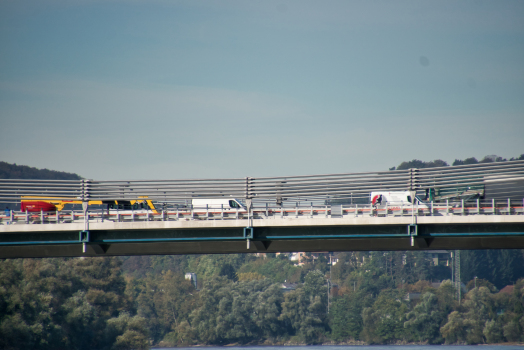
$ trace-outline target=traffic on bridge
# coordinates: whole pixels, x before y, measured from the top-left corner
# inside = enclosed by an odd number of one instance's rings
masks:
[[[524,247],[524,160],[459,166],[379,172],[233,179],[158,180],[101,181],[93,180],[67,181],[37,180],[0,180],[0,203],[15,205],[16,210],[7,210],[0,217],[0,257],[154,254],[199,252],[203,253],[267,251],[417,249],[458,248],[463,249]]]

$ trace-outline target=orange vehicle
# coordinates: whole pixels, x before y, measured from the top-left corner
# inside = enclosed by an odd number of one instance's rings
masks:
[[[25,212],[56,211],[62,211],[67,204],[82,204],[82,200],[59,197],[33,197],[23,196],[21,200],[21,211]],[[140,199],[126,201],[124,200],[116,200],[102,201],[98,200],[88,201],[88,205],[107,205],[107,210],[151,210],[153,213],[158,214],[157,210],[151,200],[147,199],[147,195],[142,197],[137,197]]]

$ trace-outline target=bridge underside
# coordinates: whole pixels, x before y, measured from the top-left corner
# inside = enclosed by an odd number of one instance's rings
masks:
[[[419,224],[415,226],[402,224],[396,225],[364,226],[355,225],[343,226],[319,226],[255,227],[252,231],[243,227],[138,229],[122,230],[112,230],[94,229],[87,232],[73,231],[19,232],[3,232],[0,236],[0,258],[104,256],[152,255],[175,254],[208,254],[342,251],[403,250],[470,249],[524,249],[524,223],[484,223],[482,224]]]

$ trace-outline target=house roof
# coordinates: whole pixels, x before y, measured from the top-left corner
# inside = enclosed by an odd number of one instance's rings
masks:
[[[514,285],[508,285],[506,286],[499,291],[499,293],[504,293],[510,295],[512,294],[514,289]]]

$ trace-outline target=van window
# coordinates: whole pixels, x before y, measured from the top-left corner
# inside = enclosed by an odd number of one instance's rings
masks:
[[[411,198],[412,197],[408,195],[407,198],[407,200],[410,204],[412,202]]]
[[[235,201],[233,200],[229,200],[229,206],[232,208],[240,208],[239,204]]]

